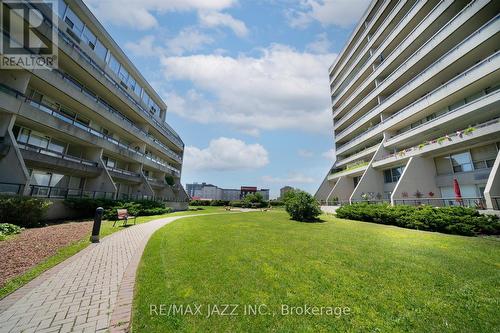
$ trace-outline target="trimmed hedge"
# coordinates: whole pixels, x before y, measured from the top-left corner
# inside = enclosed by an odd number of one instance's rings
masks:
[[[212,203],[208,200],[191,200],[189,203],[189,205],[194,206],[210,206],[210,203]]]
[[[27,228],[38,227],[45,225],[42,220],[47,210],[51,204],[51,202],[39,198],[16,196],[2,196],[0,199],[0,223],[8,223]]]
[[[357,203],[355,204],[342,206],[336,210],[336,216],[340,218],[391,225],[412,229],[430,231],[435,231],[444,233],[471,236],[483,234],[490,235],[500,235],[500,220],[497,216],[491,215],[482,215],[475,209],[457,206],[443,207],[436,207],[425,205],[415,207],[406,205],[392,206],[385,204],[377,204]]]
[[[104,209],[103,219],[113,220],[117,218],[117,209],[127,209],[129,214],[135,216],[143,216],[160,215],[170,213],[172,210],[163,203],[149,200],[127,201],[117,201],[106,199],[71,198],[64,201],[65,205],[76,212],[80,218],[90,218],[94,216],[97,207],[103,207]]]

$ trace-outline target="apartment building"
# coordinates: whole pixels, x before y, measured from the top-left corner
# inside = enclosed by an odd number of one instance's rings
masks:
[[[241,200],[247,195],[251,193],[260,193],[266,201],[269,200],[269,189],[260,189],[259,191],[257,187],[241,186],[240,189],[228,189],[220,188],[216,185],[204,183],[194,183],[190,184],[186,184],[187,193],[190,197],[195,199],[216,200],[226,200],[228,201]]]
[[[361,200],[389,201],[393,204],[426,202],[437,205],[469,204],[484,208],[500,209],[500,52],[500,1],[477,0],[437,1],[439,0],[373,1],[367,10],[342,51],[329,70],[336,161],[315,195],[322,202],[353,202]],[[463,201],[455,201],[454,180],[459,184]]]
[[[166,122],[167,106],[81,0],[64,1],[59,0],[54,8],[40,2],[25,2],[24,6],[37,14],[42,22],[34,32],[45,43],[53,45],[58,50],[58,65],[54,68],[26,68],[0,69],[0,192],[21,194],[54,199],[70,197],[85,197],[127,199],[153,199],[171,202],[186,202],[187,196],[180,183],[184,145],[180,137]],[[2,28],[3,43],[22,42],[15,39],[14,29],[5,24]],[[2,2],[4,17],[13,13],[10,2]],[[17,20],[27,20],[19,16]],[[55,39],[51,34],[55,30]]]

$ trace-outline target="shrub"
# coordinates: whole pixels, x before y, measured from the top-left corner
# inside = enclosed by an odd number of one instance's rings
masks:
[[[269,201],[270,206],[284,206],[284,202],[279,200],[273,200]]]
[[[29,197],[13,196],[7,196],[3,197],[0,197],[0,223],[8,223],[23,227],[38,227],[43,225],[42,220],[51,203],[43,199]]]
[[[314,198],[313,196],[306,192],[299,190],[290,190],[285,197],[285,208],[293,220],[305,222],[310,222],[317,221],[317,218],[321,213],[318,202]]]
[[[174,180],[173,176],[169,175],[165,175],[165,181],[168,185],[173,186],[175,184],[175,180]]]
[[[105,199],[72,198],[64,200],[64,204],[75,211],[78,215],[78,217],[85,218],[89,218],[94,216],[97,207],[103,207],[104,209],[103,219],[108,219],[112,220],[117,218],[117,209],[126,209],[130,215],[137,216],[146,216],[166,214],[171,212],[171,208],[165,207],[164,203],[150,200],[126,201],[117,201]]]
[[[237,208],[243,207],[243,202],[238,200],[239,201],[232,201],[230,202],[230,206],[235,207],[239,207]]]
[[[191,200],[189,204],[189,205],[194,206],[208,206],[210,205],[210,201],[206,200]]]
[[[482,215],[475,209],[457,206],[445,207],[440,208],[424,205],[416,207],[407,205],[395,206],[391,206],[387,204],[376,204],[358,203],[356,204],[343,206],[336,210],[337,217],[368,222],[373,222],[420,230],[434,231],[451,234],[456,234],[470,236],[481,234],[487,234],[496,235],[500,234],[500,220],[497,216],[489,215]]]
[[[210,202],[210,206],[225,206],[229,205],[230,202],[226,200],[213,200]]]
[[[16,225],[7,223],[0,223],[0,240],[3,240],[5,237],[6,236],[20,233],[23,228],[20,227]]]

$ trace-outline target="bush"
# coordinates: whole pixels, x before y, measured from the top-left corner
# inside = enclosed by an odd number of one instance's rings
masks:
[[[396,206],[391,206],[387,204],[379,204],[358,203],[350,205],[343,206],[336,210],[337,217],[368,222],[373,222],[383,224],[393,225],[406,228],[470,236],[481,234],[485,234],[496,235],[500,234],[500,220],[497,216],[489,215],[482,215],[475,209],[456,206],[438,208],[426,205],[416,207],[404,205]]]
[[[137,216],[146,216],[167,214],[171,212],[171,208],[165,207],[164,203],[150,200],[126,201],[117,201],[106,199],[71,198],[64,201],[65,205],[77,212],[79,218],[90,218],[94,216],[97,207],[103,207],[104,209],[103,219],[113,220],[117,218],[117,209],[126,209],[130,215]]]
[[[317,216],[318,217],[321,213],[321,211],[318,203],[311,194],[300,190],[290,190],[285,197],[285,208],[288,213],[294,221],[295,220],[305,222],[313,222],[318,220]]]
[[[191,200],[189,204],[189,205],[194,206],[208,206],[210,205],[210,201],[206,200]]]
[[[7,223],[0,223],[0,240],[1,240],[5,239],[5,236],[16,234],[20,233],[23,228],[20,227],[16,225]]]
[[[27,228],[43,226],[44,224],[42,220],[51,203],[43,199],[29,197],[13,196],[7,196],[3,197],[0,197],[0,223],[8,223],[23,227],[29,227]]]
[[[228,206],[230,202],[231,201],[225,200],[213,200],[211,201],[210,202],[210,206]]]
[[[243,207],[243,202],[239,200],[235,201],[231,201],[229,205],[233,207],[235,207],[239,208]]]
[[[271,200],[270,202],[269,200],[269,205],[272,206],[284,206],[284,202],[279,200]]]

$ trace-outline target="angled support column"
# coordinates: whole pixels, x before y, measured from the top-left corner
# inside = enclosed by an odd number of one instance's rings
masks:
[[[372,165],[374,161],[378,158],[383,156],[386,151],[383,145],[385,140],[380,143],[380,144],[369,163],[368,167],[365,171],[356,187],[350,196],[349,201],[361,199],[361,195],[364,193],[381,193],[383,196],[384,189],[383,176],[383,172],[378,170],[374,169]]]
[[[29,193],[29,174],[18,146],[12,130],[15,122],[16,116],[12,114],[4,113],[0,113],[0,182],[5,183],[21,184],[24,185],[23,194]]]
[[[114,193],[113,199],[115,199],[117,195],[117,188],[102,159],[103,148],[98,148],[88,147],[86,153],[89,158],[94,161],[97,162],[99,167],[103,169],[103,170],[99,176],[92,178],[87,178],[85,186],[85,191],[91,191],[110,192]]]
[[[500,210],[500,151],[499,151],[496,158],[492,169],[487,182],[484,194],[486,201],[486,205],[488,209]]]
[[[436,174],[436,169],[432,158],[426,158],[418,156],[412,156],[409,160],[398,182],[397,183],[391,196],[391,204],[394,205],[396,199],[403,199],[403,193],[407,193],[409,199],[419,199],[413,194],[419,191],[423,194],[431,192],[436,193],[440,193],[440,192],[435,180]]]

